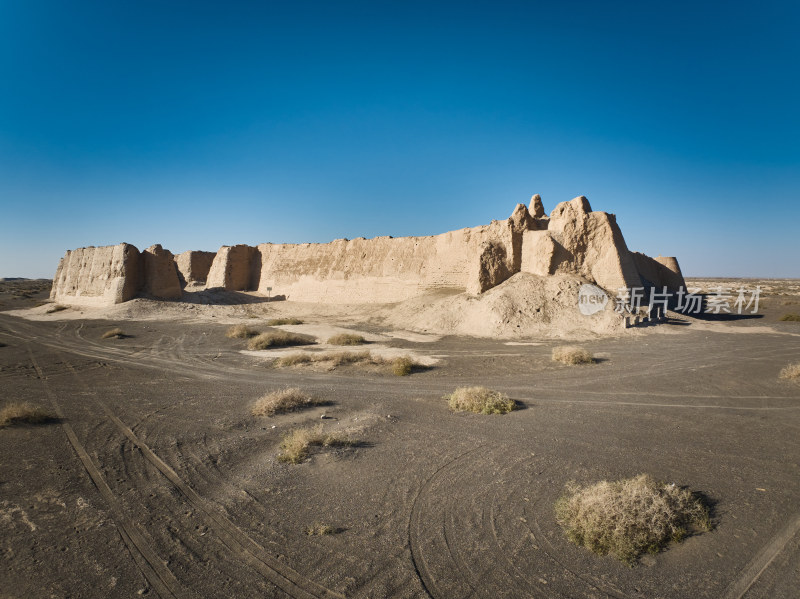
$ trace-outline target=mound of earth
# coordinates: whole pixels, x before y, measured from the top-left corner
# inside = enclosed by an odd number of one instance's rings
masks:
[[[613,312],[613,301],[611,297],[603,310],[588,316],[581,313],[578,306],[579,287],[589,281],[574,275],[558,275],[542,276],[525,273],[517,273],[502,283],[478,296],[466,294],[430,296],[412,299],[397,305],[387,316],[387,322],[395,327],[438,334],[450,334],[500,338],[584,336],[588,334],[607,335],[622,332],[621,317]]]
[[[117,320],[173,320],[187,318],[195,321],[206,320],[222,324],[237,324],[246,319],[251,325],[264,318],[295,317],[310,323],[323,323],[349,326],[368,325],[438,335],[459,335],[505,339],[538,338],[578,338],[624,334],[621,319],[614,311],[611,297],[603,310],[588,316],[581,313],[578,306],[579,288],[589,280],[573,274],[541,275],[517,273],[495,287],[479,295],[449,290],[441,290],[401,302],[378,307],[373,304],[334,304],[280,301],[267,302],[258,294],[211,289],[184,293],[183,301],[164,301],[142,298],[106,307],[77,306],[54,314],[47,312],[49,304],[16,313],[32,320],[64,320],[90,318]]]

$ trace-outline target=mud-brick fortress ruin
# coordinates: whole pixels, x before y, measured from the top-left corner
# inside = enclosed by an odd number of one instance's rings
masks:
[[[558,204],[547,217],[538,194],[532,197],[529,207],[519,203],[508,219],[433,236],[341,239],[329,243],[273,244],[223,246],[218,252],[189,251],[175,256],[159,244],[142,251],[125,242],[114,246],[80,248],[65,252],[55,275],[51,298],[62,303],[88,305],[112,305],[141,296],[162,299],[180,299],[186,287],[256,292],[302,302],[357,303],[392,303],[441,290],[479,295],[521,272],[545,277],[564,274],[573,275],[615,294],[618,289],[646,286],[677,288],[685,284],[675,257],[651,258],[641,253],[629,251],[613,214],[591,210],[588,200],[583,196]]]

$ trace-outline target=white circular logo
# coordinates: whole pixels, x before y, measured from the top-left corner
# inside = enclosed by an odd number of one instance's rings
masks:
[[[605,291],[595,285],[587,284],[582,284],[579,290],[578,299],[579,310],[583,314],[589,316],[603,310],[608,302],[609,298]]]

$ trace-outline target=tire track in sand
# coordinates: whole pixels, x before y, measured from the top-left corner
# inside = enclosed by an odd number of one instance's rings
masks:
[[[800,514],[774,536],[768,544],[755,556],[744,570],[741,575],[728,589],[725,595],[725,599],[743,599],[755,586],[766,570],[800,530]]]
[[[138,567],[152,588],[164,599],[189,599],[192,595],[186,592],[169,569],[145,539],[132,520],[126,516],[113,492],[77,437],[72,427],[67,420],[55,397],[39,364],[36,360],[30,346],[25,344],[32,363],[41,381],[50,402],[72,447],[110,510],[118,531]]]
[[[577,571],[558,558],[558,552],[551,547],[537,547],[536,556],[529,552],[524,566],[517,560],[523,537],[505,534],[498,529],[498,511],[512,513],[498,498],[521,495],[505,487],[506,482],[518,479],[516,474],[530,457],[519,457],[499,467],[486,446],[478,446],[456,456],[442,465],[424,482],[415,498],[409,523],[409,541],[415,570],[428,596],[437,599],[448,597],[516,597],[543,596],[564,599],[576,596],[574,584],[584,589],[586,596],[625,599],[625,593],[594,577]],[[543,560],[555,566],[568,583],[552,586],[537,576],[536,560]],[[530,527],[530,515],[522,525],[536,546],[536,537]],[[435,556],[435,563],[428,565],[427,555]],[[480,548],[480,558],[476,560],[476,548]]]
[[[299,599],[344,599],[344,596],[324,587],[301,575],[288,566],[279,562],[259,544],[231,521],[211,502],[202,497],[193,489],[143,441],[102,401],[81,381],[77,372],[65,358],[64,363],[68,365],[77,381],[88,390],[93,401],[125,437],[137,448],[150,464],[158,470],[204,518],[208,526],[213,529],[226,546],[240,559],[267,580],[290,596]]]

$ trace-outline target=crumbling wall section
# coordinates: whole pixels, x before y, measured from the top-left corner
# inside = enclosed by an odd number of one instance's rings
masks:
[[[422,293],[443,290],[479,293],[485,290],[486,281],[502,282],[513,269],[515,233],[509,221],[494,221],[488,225],[454,231],[435,236],[338,240],[325,244],[262,244],[257,247],[260,258],[259,292],[266,294],[269,286],[273,295],[284,295],[288,300],[305,301],[324,301],[342,303],[384,303],[401,301]],[[492,260],[486,259],[487,246],[491,247]]]
[[[641,283],[638,271],[614,215],[603,212],[593,212],[587,198],[580,196],[570,201],[558,204],[551,213],[545,230],[528,231],[523,234],[523,243],[521,271],[539,275],[577,274],[612,292],[620,288],[638,287]]]
[[[207,288],[221,288],[234,291],[245,291],[256,290],[259,286],[258,277],[260,273],[259,263],[260,257],[256,248],[251,246],[241,244],[239,245],[221,247],[215,256],[209,271],[206,283]]]
[[[125,302],[135,297],[141,285],[143,276],[140,253],[135,246],[126,243],[122,243],[114,246],[86,247],[67,251],[59,264],[53,283],[51,299],[61,302],[84,305],[109,305]]]
[[[175,256],[175,264],[178,271],[178,275],[182,285],[193,283],[206,283],[211,266],[216,255],[216,252],[198,251],[187,251]]]
[[[676,258],[672,257],[660,257],[652,258],[640,252],[632,252],[633,258],[644,286],[654,286],[657,288],[667,287],[669,291],[676,291],[680,288],[685,286],[685,281]]]
[[[174,256],[169,250],[165,250],[159,243],[148,248],[141,253],[143,276],[142,292],[153,297],[164,299],[180,299],[182,295],[182,289],[175,264]]]

